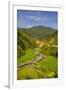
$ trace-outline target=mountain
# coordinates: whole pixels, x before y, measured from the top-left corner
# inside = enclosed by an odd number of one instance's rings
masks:
[[[56,30],[52,28],[44,26],[34,26],[30,28],[25,29],[27,28],[18,28],[18,29],[23,31],[23,32],[27,34],[33,38],[38,39],[45,39],[54,33]]]

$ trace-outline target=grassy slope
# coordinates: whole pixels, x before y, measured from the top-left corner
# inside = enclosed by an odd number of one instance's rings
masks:
[[[24,55],[19,58],[18,58],[17,62],[18,64],[23,63],[30,61],[35,57],[37,56],[35,55],[37,54],[33,53],[32,49],[28,49],[25,51],[25,55]]]
[[[57,72],[57,58],[56,58],[52,56],[47,56],[47,57],[39,62],[32,65],[27,66],[20,68],[22,69],[17,72],[18,74],[18,80],[23,79],[31,79],[44,78],[51,78],[49,77],[53,78],[56,73],[54,72]]]

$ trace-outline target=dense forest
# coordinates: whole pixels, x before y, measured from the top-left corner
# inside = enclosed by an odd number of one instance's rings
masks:
[[[41,26],[33,26],[35,27],[27,28],[17,28],[17,78],[18,80],[27,79],[34,79],[49,78],[57,78],[58,76],[58,39],[57,41],[58,37],[58,31],[55,29],[49,27]]]

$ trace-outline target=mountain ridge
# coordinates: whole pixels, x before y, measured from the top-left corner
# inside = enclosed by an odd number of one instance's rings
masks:
[[[48,28],[52,29],[57,30],[57,29],[47,26],[39,25],[35,25],[37,26],[25,27],[27,28],[18,27],[16,28],[22,29],[26,29],[24,30],[28,29],[39,28],[37,27],[42,28]]]
[[[40,39],[44,38],[44,39],[51,35],[56,31],[57,31],[57,30],[50,27],[42,26],[34,26],[30,28],[17,28],[27,34],[33,38]]]

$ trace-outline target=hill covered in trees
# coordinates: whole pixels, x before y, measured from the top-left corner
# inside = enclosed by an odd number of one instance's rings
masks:
[[[27,33],[21,32],[23,31],[19,29],[18,31],[17,29],[17,51],[18,57],[24,54],[24,51],[29,48],[35,48],[36,47],[36,43],[35,43],[34,39],[33,39],[26,34]]]
[[[53,34],[56,30],[52,28],[44,26],[33,26],[35,27],[27,28],[28,29],[24,28],[20,29],[22,28],[17,28],[19,29],[23,31],[23,32],[27,34],[33,38],[40,39],[45,39]]]

